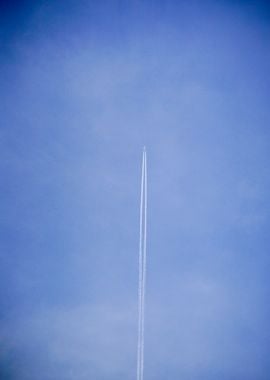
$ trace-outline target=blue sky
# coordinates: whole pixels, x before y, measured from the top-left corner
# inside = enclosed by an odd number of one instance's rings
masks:
[[[107,380],[136,379],[137,301],[140,176],[142,149],[146,144],[148,156],[148,256],[145,351],[145,380],[268,380],[270,375],[269,289],[270,163],[269,99],[270,31],[268,3],[260,1],[61,1],[42,1],[0,2],[0,116],[1,181],[0,244],[0,378],[11,380]]]

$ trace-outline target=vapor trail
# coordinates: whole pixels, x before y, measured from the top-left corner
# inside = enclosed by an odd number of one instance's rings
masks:
[[[142,165],[141,189],[140,208],[140,227],[139,250],[139,272],[138,295],[138,335],[137,358],[137,380],[143,380],[144,360],[144,319],[145,297],[145,290],[146,268],[146,248],[147,232],[146,228],[147,206],[147,167],[146,152],[144,147]]]
[[[144,185],[144,196],[145,194],[144,201],[144,234],[143,255],[143,266],[142,287],[142,341],[141,370],[141,380],[143,380],[144,362],[144,330],[145,308],[145,294],[146,272],[146,253],[147,231],[147,222],[146,224],[147,216],[147,163],[146,150],[145,153],[145,169],[144,174],[145,172]]]

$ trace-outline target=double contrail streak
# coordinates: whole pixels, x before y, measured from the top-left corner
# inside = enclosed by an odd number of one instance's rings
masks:
[[[138,335],[137,358],[137,380],[143,380],[144,364],[144,331],[145,297],[145,291],[146,269],[146,253],[147,231],[147,166],[147,160],[145,147],[143,151],[142,166],[141,188],[140,209],[140,227],[139,250],[139,273],[138,296]]]

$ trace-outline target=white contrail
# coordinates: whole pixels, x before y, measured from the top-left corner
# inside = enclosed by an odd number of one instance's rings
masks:
[[[145,163],[144,154],[143,152],[142,167],[141,187],[140,210],[140,226],[139,249],[139,272],[138,295],[138,339],[137,362],[137,380],[141,380],[141,336],[142,330],[141,325],[142,307],[142,270],[143,254],[143,250],[142,246],[143,242],[143,210],[144,188],[144,167]]]
[[[142,268],[143,272],[142,281],[142,335],[142,344],[141,353],[142,351],[141,358],[141,380],[143,380],[144,362],[144,329],[145,307],[145,292],[146,270],[146,249],[147,231],[146,227],[147,227],[146,221],[147,215],[147,164],[146,151],[144,151],[145,162],[144,169],[144,232],[143,253],[143,263]]]
[[[146,268],[146,256],[147,226],[146,222],[147,212],[147,167],[146,152],[144,147],[142,165],[141,191],[140,206],[140,230],[139,253],[139,273],[138,296],[138,336],[137,359],[137,380],[143,380],[144,360],[144,320],[145,298],[145,290]]]
[[[144,185],[144,154],[143,152],[142,167],[141,187],[140,208],[140,226],[139,247],[139,273],[138,294],[138,336],[137,357],[137,380],[141,380],[141,316],[142,312],[141,308],[142,290],[142,269],[141,271],[142,263],[142,236],[143,230],[142,232],[143,224],[143,207]]]

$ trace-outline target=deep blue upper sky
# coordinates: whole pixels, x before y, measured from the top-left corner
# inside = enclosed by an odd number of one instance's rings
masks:
[[[143,145],[147,146],[149,200],[145,356],[145,380],[268,380],[270,376],[269,354],[270,346],[269,318],[270,264],[270,152],[270,75],[270,14],[267,2],[253,1],[91,1],[21,1],[1,2],[0,9],[0,208],[0,378],[6,380],[132,380],[136,378],[137,302],[140,171]]]

